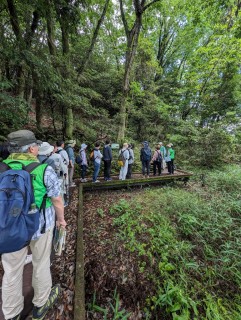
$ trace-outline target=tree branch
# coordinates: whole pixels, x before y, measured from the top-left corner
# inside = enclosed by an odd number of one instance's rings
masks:
[[[101,25],[102,24],[105,17],[106,13],[110,0],[106,0],[105,5],[102,12],[100,19],[98,21],[96,28],[95,28],[91,43],[89,49],[87,51],[85,58],[84,58],[80,68],[80,73],[82,73],[84,69],[84,68],[88,61],[92,52],[98,35]]]
[[[121,0],[119,0],[120,6],[121,16],[123,23],[125,31],[127,38],[129,37],[129,30],[127,22],[124,11],[123,6],[123,1]]]
[[[159,0],[154,0],[152,1],[143,8],[143,12],[148,8],[154,4],[155,3],[161,1]]]
[[[19,23],[17,13],[13,0],[7,0],[8,9],[10,14],[10,19],[13,30],[16,37],[19,42],[21,39],[21,32]]]

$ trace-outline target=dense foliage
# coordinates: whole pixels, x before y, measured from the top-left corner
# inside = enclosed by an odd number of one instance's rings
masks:
[[[103,0],[99,1],[61,0],[24,1],[4,0],[0,4],[1,36],[0,65],[0,93],[1,115],[0,119],[3,136],[13,129],[27,127],[34,128],[35,120],[39,135],[45,138],[68,137],[78,138],[79,143],[83,141],[90,142],[109,136],[113,141],[125,139],[138,142],[147,139],[154,143],[160,140],[166,142],[173,141],[187,162],[192,155],[185,158],[192,144],[198,147],[196,161],[203,165],[215,165],[228,158],[240,139],[240,2],[236,0],[214,1],[189,0],[151,1],[117,1]],[[205,154],[208,141],[212,152]],[[228,151],[222,150],[220,138]],[[211,153],[219,152],[214,159]]]
[[[125,248],[131,252],[135,253],[138,258],[139,269],[149,281],[152,289],[146,297],[145,319],[176,319],[183,320],[196,319],[227,320],[240,319],[241,275],[240,255],[241,249],[239,241],[240,226],[240,178],[241,172],[239,167],[233,166],[222,172],[208,173],[205,188],[200,188],[199,184],[193,184],[186,190],[174,188],[155,189],[144,191],[134,196],[131,201],[121,200],[110,209],[110,214],[114,215],[114,223],[117,233],[117,238],[125,243]]]

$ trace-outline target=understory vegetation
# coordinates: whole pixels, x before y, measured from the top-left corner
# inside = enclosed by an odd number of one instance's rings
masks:
[[[241,169],[235,165],[227,168],[223,171],[208,172],[204,187],[201,187],[200,183],[192,182],[185,188],[175,187],[156,188],[145,190],[133,195],[131,199],[120,199],[116,204],[112,205],[108,213],[113,219],[117,241],[123,242],[125,249],[136,256],[139,270],[148,281],[149,293],[144,298],[143,313],[145,319],[165,319],[182,320],[197,319],[220,320],[236,320],[241,319],[241,307],[240,303],[241,293],[241,250],[240,235],[241,221],[240,217],[241,209]],[[118,302],[118,287],[114,294],[114,300],[107,306],[99,306],[95,299],[91,307],[101,313],[105,319],[129,319],[127,313]],[[98,215],[101,209],[97,208]],[[112,314],[111,318],[106,315]]]

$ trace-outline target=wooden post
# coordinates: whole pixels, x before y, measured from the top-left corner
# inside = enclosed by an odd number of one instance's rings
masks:
[[[74,320],[85,320],[85,295],[84,272],[84,256],[83,233],[83,188],[81,184],[79,187],[79,206],[78,211],[77,230],[77,234],[76,257],[76,262],[75,285],[75,289],[74,310]]]

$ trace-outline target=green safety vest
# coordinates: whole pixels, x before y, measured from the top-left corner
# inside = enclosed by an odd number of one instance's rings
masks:
[[[44,173],[48,165],[46,164],[42,164],[34,169],[31,173],[32,174],[34,178],[32,179],[34,191],[35,202],[37,207],[40,208],[43,200],[43,198],[46,194],[46,188],[44,184]],[[15,159],[11,158],[12,159],[7,159],[3,161],[3,162],[7,164],[14,170],[21,170],[22,168],[21,164],[16,163],[18,162],[21,163],[25,166],[33,162],[38,162],[36,161],[31,161]],[[46,208],[47,208],[53,205],[52,204],[51,199],[47,197],[46,202]],[[13,163],[10,163],[14,161],[18,161]]]

